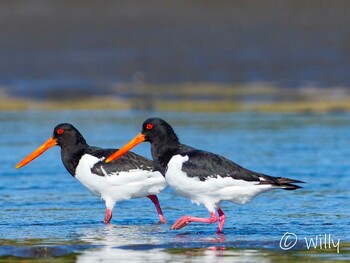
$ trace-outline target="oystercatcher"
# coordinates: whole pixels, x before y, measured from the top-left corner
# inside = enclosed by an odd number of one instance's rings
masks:
[[[225,215],[220,206],[221,201],[230,201],[239,204],[244,204],[250,201],[259,194],[270,190],[279,188],[287,190],[294,190],[302,187],[292,183],[304,183],[301,181],[287,178],[275,177],[251,171],[222,156],[207,151],[199,150],[189,146],[180,143],[178,138],[173,129],[168,123],[161,119],[157,118],[149,118],[143,124],[141,133],[123,147],[106,159],[107,163],[121,156],[140,143],[145,141],[150,142],[153,160],[159,164],[165,171],[165,177],[169,186],[178,194],[189,199],[198,204],[203,204],[210,213],[210,218],[204,218],[194,217],[186,215],[178,219],[170,229],[180,229],[192,222],[213,223],[219,221],[217,232],[221,234],[225,220]],[[217,217],[215,210],[219,213]]]
[[[104,149],[88,145],[79,131],[72,125],[68,123],[58,124],[54,129],[53,134],[46,142],[17,164],[16,168],[20,168],[35,159],[48,149],[57,145],[61,147],[61,158],[65,167],[70,174],[77,179],[89,190],[94,194],[101,197],[105,201],[106,207],[106,213],[104,219],[104,223],[109,223],[112,217],[112,211],[116,202],[133,198],[148,197],[155,205],[161,223],[167,222],[161,209],[157,196],[167,185],[166,181],[160,171],[160,167],[154,162],[146,158],[130,152],[125,157],[108,164],[103,160],[117,150],[115,149]]]

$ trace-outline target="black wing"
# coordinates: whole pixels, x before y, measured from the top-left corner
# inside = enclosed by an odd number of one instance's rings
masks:
[[[107,172],[107,174],[118,174],[119,172],[132,170],[133,169],[142,169],[152,171],[161,171],[160,167],[156,163],[149,159],[131,152],[129,152],[109,163],[105,163],[103,160],[95,164],[91,169],[93,173],[101,176],[105,176]],[[90,148],[92,154],[98,158],[107,157],[111,155],[119,149],[103,149],[95,147]]]
[[[183,164],[182,169],[189,177],[197,177],[200,181],[204,181],[210,178],[217,178],[217,176],[224,177],[230,177],[234,179],[248,181],[255,181],[261,184],[269,184],[284,187],[288,190],[296,189],[301,187],[291,184],[292,183],[302,183],[302,181],[291,179],[279,177],[275,177],[251,171],[222,156],[209,152],[198,150],[193,150],[186,153],[182,153],[183,156],[187,155],[189,158],[189,160]]]
[[[190,159],[184,163],[182,168],[184,172],[186,172],[189,177],[198,177],[201,181],[205,181],[206,179],[219,176],[222,177],[231,177],[234,179],[239,179],[247,181],[260,181],[258,174],[246,169],[242,167],[230,160],[226,158],[219,155],[204,151],[198,150],[193,150],[183,155],[187,155]]]

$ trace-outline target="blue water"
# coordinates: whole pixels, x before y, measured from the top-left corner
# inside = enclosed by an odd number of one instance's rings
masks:
[[[0,142],[1,177],[0,182],[0,258],[7,256],[32,258],[57,256],[62,257],[69,256],[71,260],[81,262],[104,260],[162,262],[171,260],[197,262],[217,260],[224,262],[262,260],[268,262],[286,255],[302,259],[306,251],[318,259],[349,259],[350,225],[350,135],[350,113],[333,113],[321,115],[303,114],[270,114],[246,113],[209,114],[189,113],[151,113],[103,111],[29,111],[25,112],[0,112],[1,133]],[[221,154],[250,169],[275,176],[283,176],[305,181],[304,188],[296,191],[278,190],[260,195],[250,203],[243,206],[225,202],[222,207],[227,216],[223,235],[216,235],[216,225],[191,224],[177,232],[168,229],[177,218],[186,214],[207,217],[208,213],[205,208],[175,195],[169,188],[158,196],[168,223],[158,225],[158,216],[152,203],[146,198],[117,203],[111,225],[102,224],[106,206],[103,201],[89,193],[79,182],[69,175],[61,163],[59,147],[54,147],[26,166],[18,170],[14,168],[19,161],[49,138],[55,125],[62,122],[71,122],[80,130],[90,145],[105,147],[120,147],[140,131],[142,121],[147,117],[156,115],[162,117],[172,124],[183,143]],[[339,240],[340,252],[327,248],[307,248],[306,242],[315,237],[324,239],[324,235],[335,242]],[[298,239],[294,248],[285,252],[280,247],[280,240],[286,232],[294,233]],[[145,143],[135,148],[134,151],[150,158],[149,145]]]

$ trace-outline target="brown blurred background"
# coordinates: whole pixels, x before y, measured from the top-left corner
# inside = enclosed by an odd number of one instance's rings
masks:
[[[169,84],[204,83],[235,85],[254,85],[258,83],[280,88],[327,87],[350,87],[350,1],[342,0],[329,1],[325,0],[311,1],[304,0],[248,1],[213,0],[197,1],[115,1],[25,0],[1,0],[0,5],[0,82],[2,94],[7,96],[43,99],[118,94],[118,89],[126,98],[132,90],[121,85],[133,83],[141,86],[145,83],[164,87]]]

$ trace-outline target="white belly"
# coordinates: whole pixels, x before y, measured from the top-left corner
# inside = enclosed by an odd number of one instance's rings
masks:
[[[154,171],[154,172],[145,170],[137,169],[132,170],[103,176],[99,176],[91,172],[91,168],[98,162],[102,160],[86,153],[80,160],[76,170],[75,177],[88,189],[94,194],[102,197],[106,202],[107,207],[112,208],[117,201],[130,199],[131,198],[138,198],[145,197],[149,195],[158,195],[167,185],[165,180],[160,172]]]
[[[174,155],[168,163],[168,168],[165,176],[169,186],[178,194],[182,196],[190,199],[194,202],[204,204],[210,212],[215,210],[221,201],[230,201],[239,204],[244,204],[252,200],[256,195],[274,188],[270,185],[263,185],[256,182],[249,182],[242,180],[237,180],[230,177],[226,177],[224,178],[219,176],[213,177],[209,177],[204,181],[200,181],[198,177],[188,177],[181,169],[184,162],[188,161],[188,156]]]

